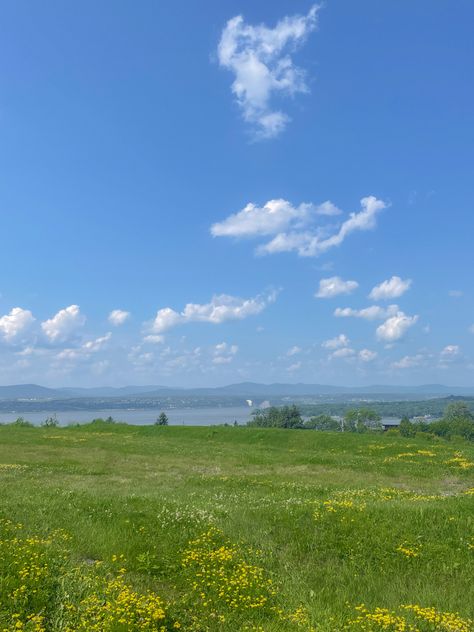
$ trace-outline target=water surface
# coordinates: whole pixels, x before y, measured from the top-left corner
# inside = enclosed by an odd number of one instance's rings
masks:
[[[55,415],[60,425],[67,425],[75,423],[86,423],[95,418],[106,418],[110,416],[116,421],[125,422],[134,425],[154,424],[163,409],[134,409],[130,410],[103,409],[99,410],[69,411],[48,412],[10,413],[0,413],[0,423],[8,423],[14,421],[20,416],[38,426],[47,418]],[[245,406],[233,407],[187,408],[177,408],[164,410],[168,418],[170,425],[181,425],[202,426],[222,424],[226,423],[232,424],[236,421],[240,424],[244,424],[251,419],[252,408]]]

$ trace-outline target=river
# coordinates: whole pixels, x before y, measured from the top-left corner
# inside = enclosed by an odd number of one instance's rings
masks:
[[[207,426],[227,423],[232,424],[236,421],[240,424],[244,424],[251,418],[252,408],[245,406],[237,407],[182,408],[166,409],[165,412],[171,425]],[[77,423],[85,423],[97,418],[106,418],[110,416],[116,421],[120,421],[135,425],[142,425],[153,424],[163,409],[134,409],[128,410],[104,409],[102,410],[67,411],[58,411],[55,415],[61,426]],[[54,416],[50,411],[46,412],[17,413],[0,413],[0,423],[8,423],[14,421],[20,416],[36,425],[41,424],[47,417]]]

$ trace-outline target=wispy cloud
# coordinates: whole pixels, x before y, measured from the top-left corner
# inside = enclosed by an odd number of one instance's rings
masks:
[[[318,256],[335,247],[340,246],[349,235],[356,231],[367,231],[375,228],[379,212],[386,208],[386,203],[373,196],[368,196],[360,199],[361,211],[350,213],[348,218],[336,225],[322,225],[320,206],[304,203],[296,207],[286,200],[278,199],[270,200],[261,207],[250,202],[244,209],[211,226],[211,234],[216,237],[253,238],[273,236],[271,240],[257,247],[257,254],[264,255],[295,251],[299,256],[308,257]],[[332,204],[325,201],[325,205]]]
[[[442,360],[447,360],[455,358],[460,355],[460,349],[459,345],[446,345],[442,350],[440,354]]]
[[[308,91],[304,71],[293,63],[290,53],[303,43],[307,37],[317,26],[318,5],[314,5],[306,15],[287,16],[280,20],[273,29],[263,24],[255,26],[246,23],[241,15],[229,20],[223,30],[218,47],[218,58],[220,65],[234,73],[235,77],[232,86],[232,91],[242,111],[244,120],[251,125],[255,132],[256,138],[272,138],[282,132],[290,119],[285,113],[272,107],[271,101],[274,94],[292,95]]]
[[[286,354],[289,357],[294,356],[302,352],[302,349],[298,346],[295,345],[289,349],[288,350]]]
[[[57,360],[75,361],[78,360],[87,360],[92,355],[102,350],[106,345],[113,335],[109,332],[103,336],[83,342],[79,347],[69,348],[65,348],[56,355]]]
[[[424,364],[425,360],[425,356],[421,354],[417,354],[415,355],[407,355],[403,357],[399,360],[392,363],[390,367],[397,369],[408,369],[420,366]]]
[[[333,314],[337,317],[351,317],[360,318],[368,320],[386,319],[388,317],[396,315],[399,311],[398,305],[394,304],[385,308],[377,305],[368,306],[368,307],[360,309],[355,309],[347,307],[345,308],[336,308]]]
[[[344,334],[340,334],[334,338],[325,341],[320,345],[326,349],[337,349],[349,346],[350,341],[348,337]]]

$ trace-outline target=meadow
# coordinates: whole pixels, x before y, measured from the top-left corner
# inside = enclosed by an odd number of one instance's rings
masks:
[[[474,443],[425,437],[407,438],[375,433],[360,434],[236,427],[138,427],[119,424],[93,423],[81,427],[57,428],[0,427],[0,630],[41,632],[170,630],[209,631],[318,631],[368,630],[472,632],[474,624]]]

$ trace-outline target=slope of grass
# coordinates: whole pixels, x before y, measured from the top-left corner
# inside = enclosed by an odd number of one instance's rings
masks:
[[[0,477],[2,493],[0,512],[0,630],[213,630],[319,630],[437,630],[468,632],[474,629],[474,453],[472,444],[376,435],[338,434],[274,429],[162,427],[93,424],[81,427],[57,429],[0,427]]]

